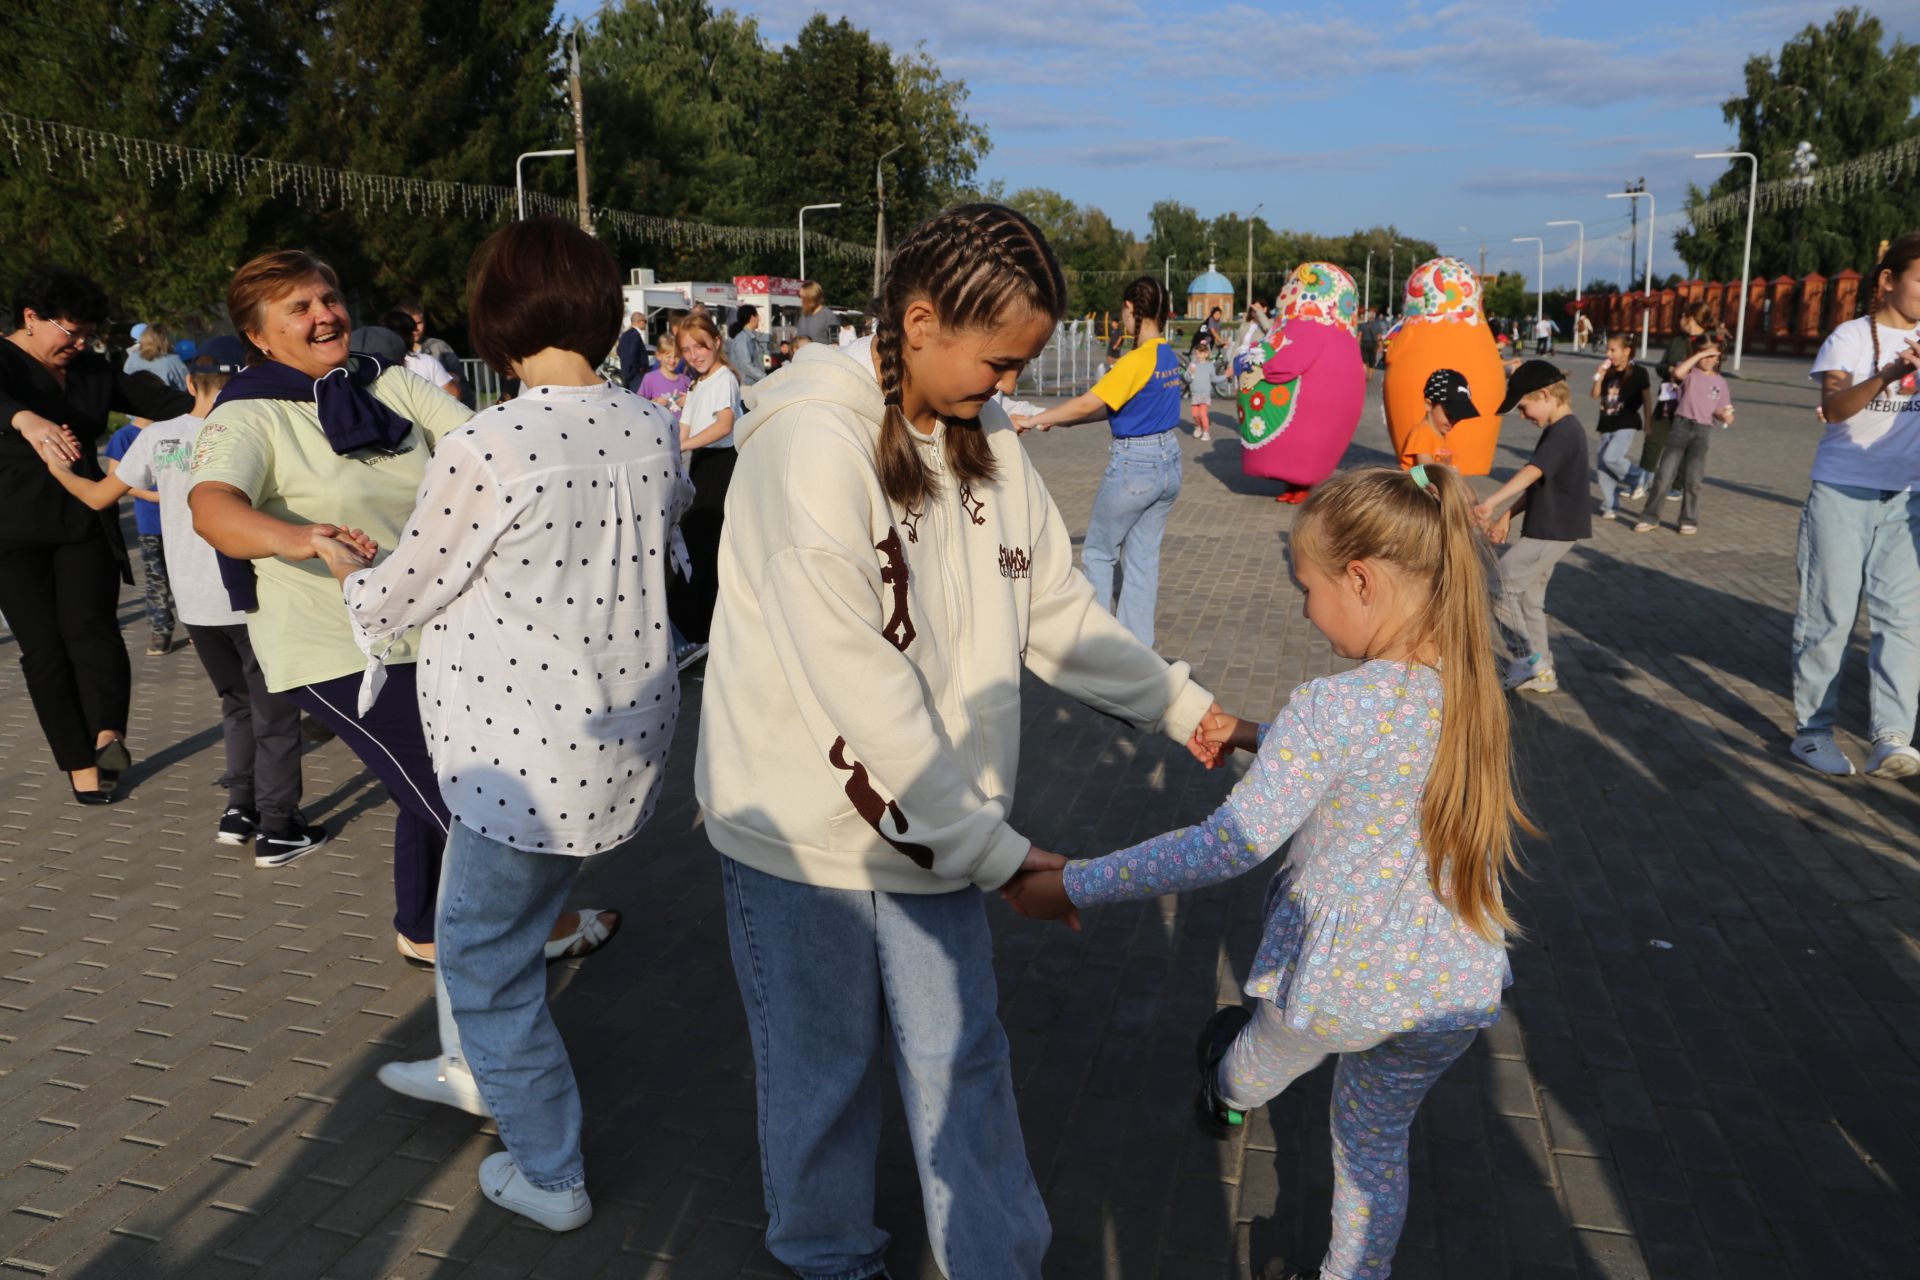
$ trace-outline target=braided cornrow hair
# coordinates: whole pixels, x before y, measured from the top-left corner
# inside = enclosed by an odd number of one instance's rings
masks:
[[[1874,293],[1866,312],[1869,321],[1872,352],[1872,377],[1881,371],[1881,351],[1878,330],[1877,315],[1886,286],[1883,282],[1888,277],[1897,280],[1915,262],[1920,260],[1920,232],[1912,232],[1901,236],[1890,243],[1884,256],[1873,272]]]
[[[908,376],[902,320],[909,304],[922,297],[930,303],[944,328],[965,330],[991,328],[1022,308],[1057,320],[1066,312],[1067,288],[1061,266],[1044,236],[1030,220],[1011,208],[989,202],[957,206],[917,226],[895,249],[879,295],[873,351],[886,409],[878,447],[877,465],[882,488],[890,500],[908,511],[922,506],[933,491],[934,479],[913,444],[913,429],[901,408]],[[997,470],[984,433],[974,424],[953,424],[944,436],[948,467],[961,483],[991,481]]]

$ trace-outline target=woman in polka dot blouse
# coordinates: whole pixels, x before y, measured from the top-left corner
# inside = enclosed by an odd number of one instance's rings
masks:
[[[1319,1272],[1282,1271],[1327,1280],[1381,1280],[1388,1275],[1406,1212],[1407,1133],[1429,1088],[1500,1013],[1501,990],[1510,980],[1503,939],[1511,923],[1501,899],[1520,817],[1511,786],[1506,708],[1494,664],[1485,544],[1474,525],[1470,487],[1451,469],[1415,466],[1408,474],[1382,468],[1345,474],[1313,492],[1295,529],[1291,552],[1308,619],[1356,669],[1303,684],[1272,725],[1203,723],[1199,735],[1220,746],[1258,752],[1249,773],[1208,820],[1104,857],[1016,878],[1002,893],[1025,915],[1054,919],[1080,908],[1195,889],[1249,872],[1291,841],[1290,853],[1267,894],[1264,934],[1245,987],[1254,1004],[1219,1011],[1200,1035],[1201,1119],[1219,1134],[1333,1053],[1338,1055],[1332,1111],[1335,1188],[1332,1241]]]
[[[679,712],[679,686],[669,651],[664,585],[675,523],[692,495],[680,472],[677,429],[662,409],[594,377],[593,366],[616,341],[622,307],[616,265],[601,243],[567,223],[544,219],[510,225],[480,247],[472,271],[470,338],[492,367],[520,378],[525,390],[440,440],[414,512],[395,547],[368,570],[369,543],[328,552],[376,682],[381,649],[411,628],[422,628],[418,697],[437,776],[453,820],[442,875],[437,922],[442,1057],[424,1062],[387,1064],[380,1078],[395,1090],[492,1116],[508,1150],[483,1162],[479,1180],[487,1197],[556,1231],[579,1226],[590,1217],[580,1146],[581,1104],[564,1046],[546,1009],[545,944],[583,858],[626,843],[650,817]],[[591,944],[604,941],[618,921],[612,912],[581,913]]]

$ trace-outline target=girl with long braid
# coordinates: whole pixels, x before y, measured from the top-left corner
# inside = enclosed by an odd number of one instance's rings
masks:
[[[992,401],[1044,347],[1068,301],[1062,270],[1040,231],[1015,210],[972,203],[929,220],[898,245],[880,295],[877,333],[846,350],[811,342],[776,376],[748,390],[724,535],[696,777],[706,831],[721,858],[732,955],[753,1044],[770,1253],[802,1277],[863,1278],[884,1274],[888,1235],[872,1222],[882,1097],[878,1060],[891,1056],[906,1105],[935,1260],[953,1280],[1034,1280],[1050,1237],[1047,1216],[1025,1154],[997,1000],[984,895],[1020,871],[1063,865],[1009,825],[1019,745],[1022,668],[1100,710],[1185,743],[1209,766],[1218,754],[1201,732],[1228,722],[1183,664],[1166,664],[1105,612],[1074,563],[1070,534],[1004,412]]]

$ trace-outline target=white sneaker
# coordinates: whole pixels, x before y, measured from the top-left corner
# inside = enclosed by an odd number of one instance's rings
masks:
[[[389,1089],[404,1095],[456,1108],[484,1118],[491,1118],[492,1114],[480,1093],[475,1079],[465,1065],[442,1057],[410,1062],[389,1062],[377,1071],[377,1079]]]
[[[1528,679],[1517,686],[1517,691],[1544,694],[1557,693],[1559,689],[1556,672],[1552,667],[1543,665]]]
[[[488,1200],[555,1232],[571,1231],[586,1224],[592,1217],[591,1202],[583,1186],[561,1191],[545,1191],[534,1186],[520,1173],[508,1152],[498,1152],[483,1160],[479,1172],[480,1188]]]
[[[1849,776],[1856,772],[1855,765],[1829,734],[1802,734],[1794,739],[1790,749],[1794,757],[1815,770],[1833,776]]]
[[[1502,688],[1510,691],[1518,688],[1536,676],[1541,668],[1541,663],[1538,655],[1523,658],[1509,659],[1502,677]]]
[[[1920,752],[1906,743],[1895,740],[1882,740],[1876,742],[1864,770],[1868,776],[1893,779],[1910,777],[1920,772]]]

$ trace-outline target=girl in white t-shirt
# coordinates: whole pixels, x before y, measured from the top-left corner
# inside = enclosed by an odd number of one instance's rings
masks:
[[[677,630],[690,647],[704,646],[708,639],[717,595],[717,568],[725,499],[735,465],[733,425],[743,411],[738,380],[724,353],[722,335],[709,315],[698,313],[687,316],[674,329],[679,352],[693,382],[686,394],[680,422],[681,446],[697,494],[680,525],[691,565],[691,580],[670,576],[668,584],[669,614]],[[677,656],[675,661],[690,660],[691,649]]]
[[[1895,239],[1873,275],[1875,297],[1867,315],[1837,326],[1820,348],[1811,372],[1821,385],[1825,431],[1817,449],[1799,536],[1800,595],[1792,649],[1796,724],[1793,755],[1817,771],[1838,776],[1855,772],[1854,763],[1833,739],[1841,672],[1863,592],[1866,597],[1871,640],[1868,650],[1872,750],[1864,771],[1873,777],[1904,778],[1920,773],[1920,754],[1910,742],[1920,705],[1920,231]]]

